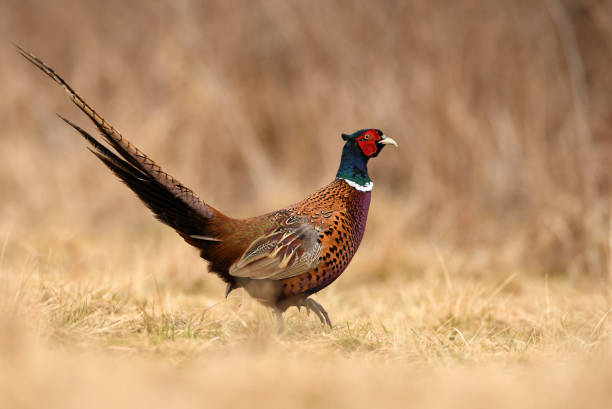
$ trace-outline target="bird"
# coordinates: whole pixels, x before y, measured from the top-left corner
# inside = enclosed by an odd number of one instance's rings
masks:
[[[61,119],[77,131],[88,143],[88,149],[144,203],[158,220],[172,228],[189,244],[199,250],[200,257],[209,262],[209,272],[214,273],[226,283],[225,298],[234,290],[242,287],[251,297],[274,311],[282,325],[282,314],[290,307],[305,308],[308,313],[313,312],[322,324],[333,328],[327,310],[311,296],[334,282],[346,269],[357,250],[364,234],[373,185],[367,170],[369,160],[378,156],[386,145],[398,146],[397,142],[378,129],[361,129],[349,134],[341,133],[344,144],[337,174],[331,182],[293,205],[259,216],[243,219],[229,217],[202,200],[189,188],[167,173],[154,161],[123,136],[95,110],[59,75],[41,59],[15,44],[19,53],[63,88],[77,107],[91,120],[99,132],[101,139],[97,139],[76,124],[58,114]]]

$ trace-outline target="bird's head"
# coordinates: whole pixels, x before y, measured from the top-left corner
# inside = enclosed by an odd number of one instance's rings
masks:
[[[396,141],[389,137],[385,136],[381,130],[375,129],[362,129],[350,134],[342,134],[342,138],[346,141],[345,146],[352,145],[357,146],[359,150],[365,157],[367,159],[375,157],[381,152],[385,145],[391,144],[397,147],[398,145]]]
[[[341,162],[336,177],[344,180],[355,188],[364,192],[372,189],[373,183],[368,175],[367,166],[369,159],[377,156],[386,145],[390,144],[397,147],[398,145],[393,139],[386,136],[379,129],[363,129],[350,134],[342,134],[342,138],[346,141],[342,151]]]

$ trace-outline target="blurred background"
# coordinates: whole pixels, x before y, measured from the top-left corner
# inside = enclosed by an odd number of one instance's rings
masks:
[[[145,407],[243,407],[405,407],[408,401],[419,407],[551,407],[611,406],[612,360],[611,206],[612,175],[612,0],[308,1],[266,0],[235,1],[1,0],[0,13],[0,408]],[[211,205],[234,217],[254,216],[297,202],[335,177],[342,147],[341,133],[377,127],[399,142],[399,149],[388,148],[368,166],[375,185],[364,241],[345,274],[316,297],[327,309],[336,327],[328,331],[314,317],[290,308],[285,315],[287,331],[279,335],[275,316],[238,290],[223,299],[224,284],[209,274],[196,252],[160,222],[86,150],[84,140],[54,114],[59,113],[94,133],[94,128],[57,85],[18,55],[11,41],[38,55],[59,73],[120,132]]]
[[[356,279],[381,278],[400,270],[408,277],[452,261],[453,274],[500,276],[513,272],[579,278],[605,278],[609,273],[610,202],[612,175],[612,2],[594,0],[484,1],[216,1],[129,2],[3,0],[0,4],[0,87],[3,93],[0,102],[0,232],[10,239],[6,257],[21,257],[51,246],[59,258],[71,259],[70,245],[89,245],[92,260],[108,256],[101,243],[118,240],[128,246],[153,237],[163,243],[180,243],[165,227],[156,224],[141,204],[85,150],[83,141],[54,115],[56,111],[82,125],[89,125],[60,89],[16,54],[10,42],[21,45],[50,64],[97,110],[135,144],[216,208],[237,217],[262,213],[295,202],[332,179],[338,166],[342,142],[339,134],[367,127],[379,128],[399,142],[399,150],[388,149],[369,165],[375,185],[370,218]],[[192,269],[201,269],[195,256]]]

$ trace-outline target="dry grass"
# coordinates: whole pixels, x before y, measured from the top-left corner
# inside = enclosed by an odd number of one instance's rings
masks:
[[[0,6],[0,86],[0,407],[235,407],[239,406],[292,407],[531,407],[609,407],[612,401],[611,247],[612,137],[612,3],[594,0],[501,1],[309,2],[285,1],[159,2],[7,1]],[[222,284],[209,275],[193,250],[160,224],[85,151],[77,136],[54,116],[55,110],[83,125],[85,121],[58,88],[18,57],[8,42],[13,40],[46,60],[123,133],[211,204],[231,215],[247,216],[284,206],[329,181],[337,168],[341,132],[378,126],[400,143],[399,151],[388,150],[369,167],[376,184],[365,241],[345,275],[317,297],[336,323],[332,331],[293,309],[287,315],[287,331],[278,335],[274,316],[239,292],[224,301]]]
[[[0,279],[2,306],[0,363],[4,369],[0,402],[3,407],[63,407],[93,406],[194,407],[262,406],[267,407],[368,407],[375,406],[404,407],[409,402],[428,407],[560,407],[582,407],[585,398],[595,407],[605,407],[610,401],[612,320],[609,287],[577,286],[561,279],[544,279],[514,275],[499,282],[450,276],[450,288],[440,270],[407,280],[399,271],[385,280],[343,280],[317,297],[329,310],[336,324],[332,330],[322,327],[316,319],[291,309],[286,316],[286,330],[279,335],[274,315],[239,292],[221,301],[222,287],[203,280],[194,260],[185,257],[179,240],[145,240],[137,254],[106,244],[114,260],[75,271],[53,256],[19,263],[4,262]],[[367,275],[359,266],[351,272]],[[192,273],[181,272],[188,264]]]

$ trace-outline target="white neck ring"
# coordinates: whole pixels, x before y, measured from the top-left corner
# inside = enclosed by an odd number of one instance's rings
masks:
[[[371,181],[367,182],[364,186],[356,182],[346,179],[342,178],[348,185],[356,189],[363,192],[367,192],[372,190],[373,186],[373,182]]]

